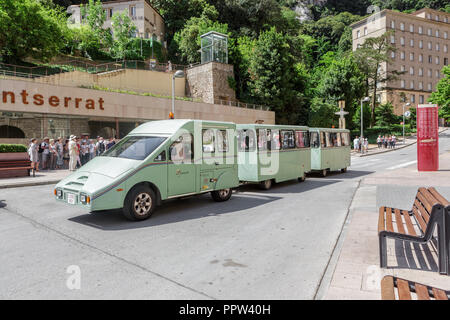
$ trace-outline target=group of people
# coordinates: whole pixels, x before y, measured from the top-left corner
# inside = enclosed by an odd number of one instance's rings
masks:
[[[383,136],[379,135],[377,139],[378,148],[381,149],[381,148],[385,148],[394,149],[396,145],[397,139],[395,135],[390,136]]]
[[[28,149],[28,153],[32,164],[32,168],[37,171],[42,170],[68,169],[73,171],[85,164],[95,157],[101,154],[116,144],[115,138],[105,139],[99,136],[96,140],[91,139],[86,135],[79,137],[72,135],[67,140],[60,137],[57,139],[50,139],[46,137],[40,142],[35,138],[31,139]]]
[[[367,138],[361,137],[356,136],[353,142],[354,149],[355,151],[363,154],[368,152],[369,147],[369,143]]]

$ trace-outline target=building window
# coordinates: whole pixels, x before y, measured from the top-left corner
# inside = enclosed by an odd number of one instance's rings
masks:
[[[400,43],[403,47],[405,44],[405,38],[404,37],[400,37]]]
[[[357,34],[356,37],[359,38],[360,38],[360,30],[357,30]]]
[[[401,85],[400,83],[401,87],[401,88],[405,88],[405,80],[401,80]]]
[[[430,40],[428,43],[428,49],[431,50],[432,50],[432,43]]]
[[[424,103],[424,95],[419,95],[419,103],[422,104]]]
[[[132,17],[136,17],[136,6],[130,6],[130,10],[129,10],[131,18]]]
[[[444,22],[447,23],[448,23],[448,18],[446,17],[444,17]]]
[[[440,63],[440,57],[438,56],[436,56],[435,61],[436,65],[439,65]]]
[[[410,47],[414,47],[414,39],[411,39],[410,42]]]
[[[410,75],[414,75],[414,67],[410,67]]]
[[[366,26],[364,29],[364,35],[366,36],[368,34],[368,30]]]
[[[446,31],[444,31],[444,39],[447,39],[448,37],[448,32]]]
[[[444,65],[447,66],[448,64],[448,58],[444,58]]]
[[[428,30],[428,36],[432,36],[432,30],[430,27]]]
[[[109,8],[108,10],[108,14],[109,18],[112,18],[113,14],[113,8]]]
[[[423,33],[423,27],[421,26],[419,26],[418,33],[421,34]]]
[[[423,62],[423,56],[421,53],[419,56],[419,62]]]
[[[448,46],[446,45],[444,45],[444,52],[447,53],[448,51]]]
[[[414,103],[415,103],[415,95],[413,94],[411,94],[410,99],[411,102]]]
[[[410,81],[410,89],[414,89],[414,81]]]
[[[439,21],[439,17],[440,16],[436,15],[435,20],[438,21]]]
[[[405,26],[404,23],[400,23],[400,30],[403,31],[405,30]]]
[[[423,47],[423,40],[420,40],[419,43],[419,48],[422,49]]]
[[[391,58],[394,59],[395,59],[395,53],[393,50],[391,53]]]
[[[428,69],[428,77],[430,77],[431,79],[432,75],[432,69]]]
[[[405,53],[403,50],[401,53],[401,59],[404,60],[405,60]]]
[[[432,91],[432,83],[428,83],[428,91]]]
[[[440,45],[438,42],[436,45],[436,51],[440,51]]]
[[[391,43],[394,44],[395,42],[395,36],[391,35]]]
[[[391,22],[391,28],[394,29],[395,29],[395,22],[393,19]]]
[[[414,26],[412,23],[410,26],[410,32],[413,33],[414,31]]]
[[[429,13],[427,13],[427,19],[431,19],[431,14]]]
[[[414,53],[410,53],[410,61],[414,61]]]
[[[438,39],[439,37],[440,33],[439,35],[439,30],[436,30],[435,35]]]
[[[430,54],[428,57],[428,61],[431,65],[432,61],[432,57]]]
[[[438,70],[436,70],[435,75],[436,73],[436,78],[439,79],[440,77],[440,71]]]
[[[423,82],[419,82],[418,87],[419,85],[419,90],[423,90]]]
[[[401,67],[401,72],[405,72],[406,68],[405,64],[404,66],[403,64]]]
[[[423,68],[419,68],[419,76],[423,76]]]

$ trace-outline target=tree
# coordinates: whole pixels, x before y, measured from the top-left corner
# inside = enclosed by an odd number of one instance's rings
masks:
[[[440,116],[450,122],[450,66],[446,66],[441,70],[444,76],[437,85],[436,91],[431,94],[429,101],[433,103],[438,104],[440,108],[439,113]]]
[[[399,117],[394,114],[394,109],[392,104],[390,103],[386,103],[381,105],[376,108],[376,125],[382,127],[388,127],[399,122]]]
[[[80,7],[81,15],[86,17],[87,23],[91,30],[93,35],[99,42],[99,46],[103,48],[111,46],[112,42],[112,38],[111,34],[108,30],[104,28],[104,24],[106,20],[106,14],[102,7],[102,4],[100,0],[89,0],[89,3],[85,5],[81,3]]]
[[[132,35],[136,33],[137,28],[136,27],[129,16],[128,10],[121,12],[117,12],[113,14],[112,20],[112,24],[114,35],[114,42],[112,50],[116,58],[125,59],[127,54],[127,51]]]
[[[378,37],[369,38],[355,51],[354,55],[358,64],[360,69],[365,73],[368,92],[372,93],[371,114],[370,128],[375,124],[375,111],[377,100],[377,90],[383,83],[394,80],[402,73],[395,70],[391,71],[384,70],[383,65],[385,63],[389,64],[392,62],[391,53],[396,51],[396,48],[390,44],[390,38],[393,33],[392,32],[388,32]]]
[[[5,61],[16,63],[28,56],[45,61],[59,53],[64,44],[68,31],[66,24],[65,14],[61,9],[48,7],[43,3],[37,0],[26,0],[20,1],[0,0],[0,53]]]

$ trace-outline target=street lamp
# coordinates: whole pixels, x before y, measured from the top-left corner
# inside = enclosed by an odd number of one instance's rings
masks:
[[[172,77],[172,112],[172,116],[174,119],[175,105],[175,78],[180,78],[184,77],[184,72],[181,70],[177,70]]]
[[[410,105],[409,101],[406,105],[403,105],[403,144],[405,144],[405,106],[409,107]]]
[[[361,99],[361,109],[360,113],[361,123],[361,139],[363,136],[363,103],[365,102],[369,102],[370,100],[370,98],[369,97],[365,97],[362,101]]]

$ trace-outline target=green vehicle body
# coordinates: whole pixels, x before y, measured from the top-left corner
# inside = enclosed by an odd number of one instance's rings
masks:
[[[282,132],[294,132],[295,142],[297,142],[296,131],[308,134],[308,127],[276,125],[250,124],[237,124],[236,126],[238,137],[238,161],[239,167],[238,172],[240,181],[255,183],[271,180],[277,183],[299,178],[304,179],[306,173],[311,170],[311,151],[309,147],[298,148],[296,144],[294,148],[284,148],[282,140]],[[262,135],[265,129],[266,134],[269,129],[271,133],[279,131],[280,145],[279,149],[271,146],[264,148],[265,142],[261,141],[260,132]],[[255,145],[251,145],[251,140],[252,134],[255,139]],[[245,142],[243,136],[243,134],[249,136]],[[310,142],[306,135],[307,142]]]
[[[311,140],[311,169],[314,171],[321,171],[326,170],[330,171],[345,170],[351,163],[350,131],[345,129],[309,128]],[[332,135],[336,135],[337,140],[338,143],[333,144]],[[319,138],[318,144],[313,142],[316,133]],[[329,136],[328,145],[327,142],[327,135]]]
[[[75,194],[75,204],[80,205],[92,211],[106,210],[122,208],[127,195],[133,187],[144,184],[150,187],[157,197],[157,205],[163,200],[214,191],[237,187],[239,183],[237,174],[238,168],[236,160],[235,123],[194,120],[163,120],[145,123],[136,128],[127,135],[132,137],[149,136],[166,138],[163,142],[143,160],[136,160],[117,157],[100,156],[96,157],[57,184],[55,188],[55,194],[62,192],[60,197],[56,196],[57,200],[67,202],[67,193]],[[182,135],[187,142],[190,134],[192,139],[193,147],[189,153],[190,160],[171,161],[170,148]],[[211,141],[215,146],[214,152],[203,152],[202,141],[203,130],[209,130],[213,137]],[[219,151],[216,134],[226,135],[228,143],[228,151]],[[89,197],[91,202],[85,203],[81,202],[82,196]]]

